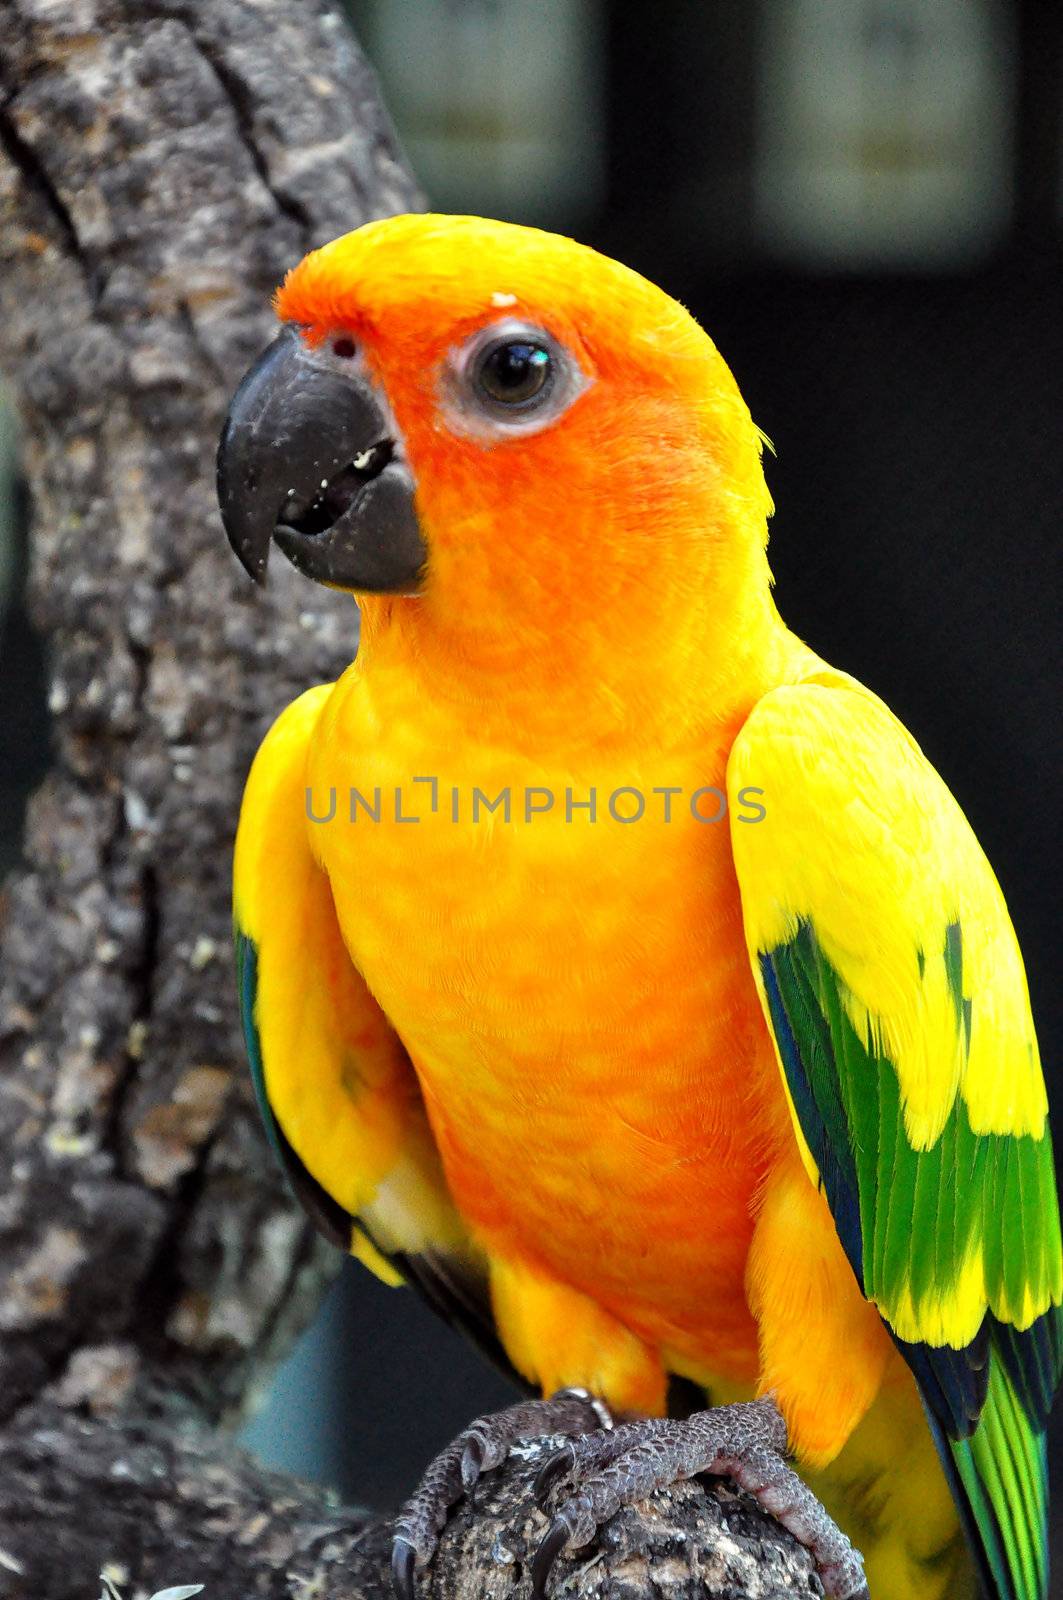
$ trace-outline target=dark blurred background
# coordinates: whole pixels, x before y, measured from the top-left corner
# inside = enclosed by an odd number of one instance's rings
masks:
[[[351,21],[376,68],[405,147],[436,209],[486,213],[570,232],[637,267],[687,304],[713,334],[778,455],[766,465],[777,507],[770,549],[782,614],[820,653],[874,687],[909,726],[962,802],[998,872],[1023,946],[1056,1117],[1063,1118],[1063,989],[1058,980],[1061,791],[1060,520],[1063,509],[1063,6],[964,0],[672,0],[668,6],[590,0],[426,0],[350,0]],[[288,1364],[246,1437],[272,1461],[338,1484],[347,1495],[383,1507],[406,1493],[429,1455],[480,1409],[505,1402],[509,1389],[409,1294],[386,1290],[350,1262],[317,1323]],[[4,865],[16,854],[22,796],[46,759],[46,721],[39,653],[16,600],[1,636],[6,704],[0,730]],[[1063,1535],[1063,1417],[1056,1423],[1057,1531]],[[0,569],[17,592],[19,541],[7,534]]]

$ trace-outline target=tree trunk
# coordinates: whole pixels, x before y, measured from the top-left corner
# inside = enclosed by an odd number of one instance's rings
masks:
[[[227,550],[214,503],[212,457],[227,399],[245,366],[271,336],[270,292],[305,250],[372,217],[419,205],[368,70],[336,9],[318,0],[0,0],[0,365],[17,392],[33,511],[31,606],[50,648],[53,769],[29,808],[25,867],[6,892],[0,996],[0,1144],[7,1155],[0,1202],[0,1596],[86,1600],[104,1562],[134,1588],[203,1581],[207,1600],[326,1593],[333,1599],[386,1594],[386,1536],[317,1491],[261,1471],[215,1431],[256,1388],[313,1310],[334,1263],[284,1192],[257,1125],[243,1060],[230,961],[229,858],[240,793],[252,752],[274,715],[302,688],[341,671],[356,649],[355,608],[275,562],[267,591],[254,591]],[[635,1595],[653,1579],[668,1596],[814,1594],[806,1555],[741,1500],[686,1487],[616,1520],[590,1564],[560,1567],[555,1593]],[[447,1532],[433,1594],[526,1594],[527,1538],[543,1524],[528,1502],[528,1462],[515,1459]]]

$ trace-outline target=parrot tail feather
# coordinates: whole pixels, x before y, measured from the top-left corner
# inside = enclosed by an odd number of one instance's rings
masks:
[[[927,1411],[935,1442],[951,1487],[985,1591],[994,1600],[1048,1600],[1048,1481],[1046,1440],[1042,1421],[1029,1417],[1009,1369],[1010,1363],[995,1349],[991,1364],[987,1400],[977,1428],[969,1438],[951,1439],[931,1411]]]

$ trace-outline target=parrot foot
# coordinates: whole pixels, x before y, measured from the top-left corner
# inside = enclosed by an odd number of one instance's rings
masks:
[[[621,1509],[676,1481],[704,1473],[731,1478],[812,1552],[825,1594],[832,1600],[869,1600],[862,1558],[800,1478],[786,1465],[787,1428],[773,1400],[765,1399],[695,1413],[683,1420],[654,1418],[625,1423],[606,1433],[593,1433],[572,1440],[544,1462],[534,1488],[542,1505],[559,1482],[569,1479],[569,1490],[561,1497],[549,1529],[541,1541],[532,1562],[532,1600],[545,1600],[547,1578],[558,1556],[589,1544],[600,1526]]]
[[[433,1556],[450,1507],[464,1494],[471,1493],[482,1473],[503,1463],[513,1443],[552,1434],[599,1437],[593,1430],[611,1429],[614,1421],[607,1407],[584,1389],[567,1388],[547,1399],[522,1401],[499,1412],[477,1418],[430,1463],[414,1495],[402,1506],[395,1520],[392,1549],[392,1581],[399,1600],[414,1600],[415,1572],[427,1565]]]

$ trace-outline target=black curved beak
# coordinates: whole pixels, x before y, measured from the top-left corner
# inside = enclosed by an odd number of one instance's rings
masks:
[[[283,330],[244,377],[234,395],[222,433],[217,460],[217,488],[223,523],[232,549],[254,581],[264,580],[272,539],[304,575],[326,585],[355,591],[411,593],[419,587],[426,551],[414,505],[415,486],[386,407],[371,383],[352,361],[350,372],[336,370],[328,358],[309,348],[294,327]]]

